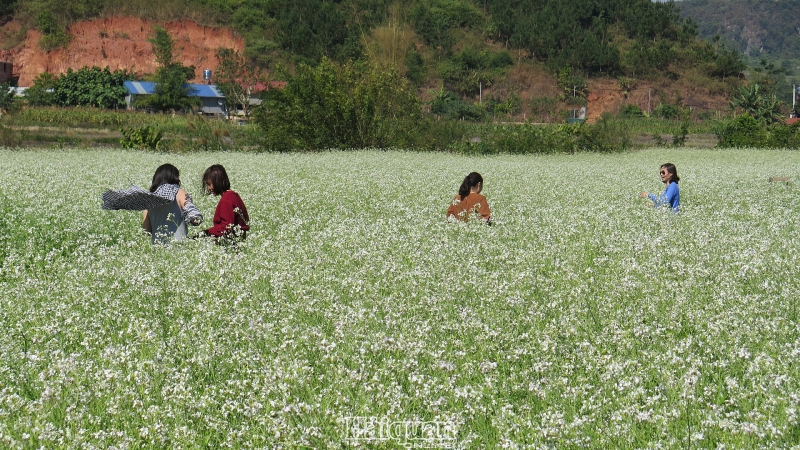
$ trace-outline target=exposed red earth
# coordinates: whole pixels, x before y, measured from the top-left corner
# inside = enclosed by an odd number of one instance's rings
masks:
[[[19,74],[18,86],[31,86],[36,76],[46,71],[59,75],[65,73],[69,67],[75,70],[85,67],[97,66],[102,68],[108,66],[110,70],[127,69],[140,74],[155,72],[157,66],[151,44],[146,40],[153,35],[154,22],[132,17],[111,17],[107,18],[74,23],[67,29],[72,39],[68,47],[47,51],[42,50],[38,45],[41,34],[38,30],[28,30],[25,41],[17,47],[0,52],[0,59],[14,62],[14,72]],[[243,40],[228,29],[202,26],[187,20],[158,24],[168,31],[174,42],[174,59],[187,66],[192,65],[196,68],[193,83],[201,83],[204,69],[216,69],[217,63],[214,53],[221,47],[242,51],[244,47]]]
[[[0,60],[14,62],[14,72],[19,75],[18,86],[31,86],[36,76],[46,71],[59,75],[71,68],[75,70],[85,67],[108,67],[112,70],[127,69],[139,74],[154,73],[157,67],[151,44],[146,40],[153,35],[154,22],[134,17],[114,17],[73,23],[68,30],[71,40],[67,48],[44,51],[38,45],[41,34],[38,30],[28,30],[24,41],[13,49],[0,51]],[[640,81],[626,93],[621,90],[615,78],[602,78],[588,80],[587,118],[591,123],[607,112],[616,113],[625,102],[637,104],[643,111],[652,110],[662,102],[673,103],[680,97],[682,104],[701,110],[722,110],[728,106],[726,96],[705,94],[688,85],[655,85]],[[217,64],[214,54],[221,46],[243,52],[245,42],[228,29],[203,26],[189,20],[158,23],[167,30],[175,43],[174,58],[185,65],[195,66],[195,77],[191,82],[202,83],[203,69],[216,70]],[[553,77],[538,71],[529,73],[522,69],[513,69],[509,79],[511,85],[495,93],[500,94],[516,91],[525,102],[534,97],[559,95]],[[12,21],[4,25],[0,37],[5,40],[20,26]]]

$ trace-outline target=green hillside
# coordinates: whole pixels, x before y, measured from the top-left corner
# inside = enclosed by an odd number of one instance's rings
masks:
[[[697,23],[700,35],[705,38],[712,38],[716,35],[721,36],[724,41],[732,44],[742,53],[755,57],[770,56],[782,59],[800,59],[800,4],[793,0],[684,0],[679,5],[682,16],[689,17]]]
[[[661,71],[672,65],[683,66],[688,59],[700,63],[714,63],[715,53],[695,41],[695,29],[683,21],[674,5],[643,0],[614,0],[599,2],[593,0],[559,1],[523,0],[512,3],[500,0],[345,0],[338,2],[314,0],[167,0],[156,2],[145,0],[116,1],[108,0],[14,0],[4,2],[0,14],[17,19],[27,28],[38,28],[46,35],[57,37],[70,22],[115,14],[129,15],[158,20],[188,18],[203,24],[230,27],[245,37],[249,54],[258,64],[267,65],[277,59],[318,62],[323,55],[335,60],[366,58],[368,52],[365,44],[369,37],[380,39],[374,32],[388,26],[414,34],[413,42],[422,42],[435,60],[447,59],[468,48],[484,50],[491,41],[506,50],[522,50],[532,60],[543,62],[555,69],[571,67],[592,75],[602,74],[640,76]],[[401,49],[404,62],[414,65],[414,48],[410,41],[408,47]],[[475,61],[465,56],[464,65],[477,67],[498,63]]]

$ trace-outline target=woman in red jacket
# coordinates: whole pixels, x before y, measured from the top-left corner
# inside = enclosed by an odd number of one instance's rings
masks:
[[[220,199],[215,211],[212,227],[204,231],[206,235],[231,238],[240,236],[244,238],[249,228],[249,217],[246,207],[241,198],[236,192],[230,189],[230,182],[223,165],[211,165],[202,176],[206,195],[219,195]]]

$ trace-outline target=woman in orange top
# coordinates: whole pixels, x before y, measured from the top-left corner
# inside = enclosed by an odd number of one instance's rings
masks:
[[[463,221],[468,221],[470,216],[474,214],[491,226],[491,214],[487,199],[481,193],[483,180],[480,174],[473,172],[466,176],[459,190],[459,194],[455,196],[450,206],[447,211],[447,219],[454,218]]]

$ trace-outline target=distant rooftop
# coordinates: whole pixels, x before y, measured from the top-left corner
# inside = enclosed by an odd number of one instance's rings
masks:
[[[188,88],[188,96],[199,97],[224,98],[225,96],[218,89],[216,85],[198,84],[185,84],[184,86]],[[124,84],[129,93],[139,95],[150,95],[155,94],[155,89],[156,83],[152,82],[138,81],[125,81]]]

